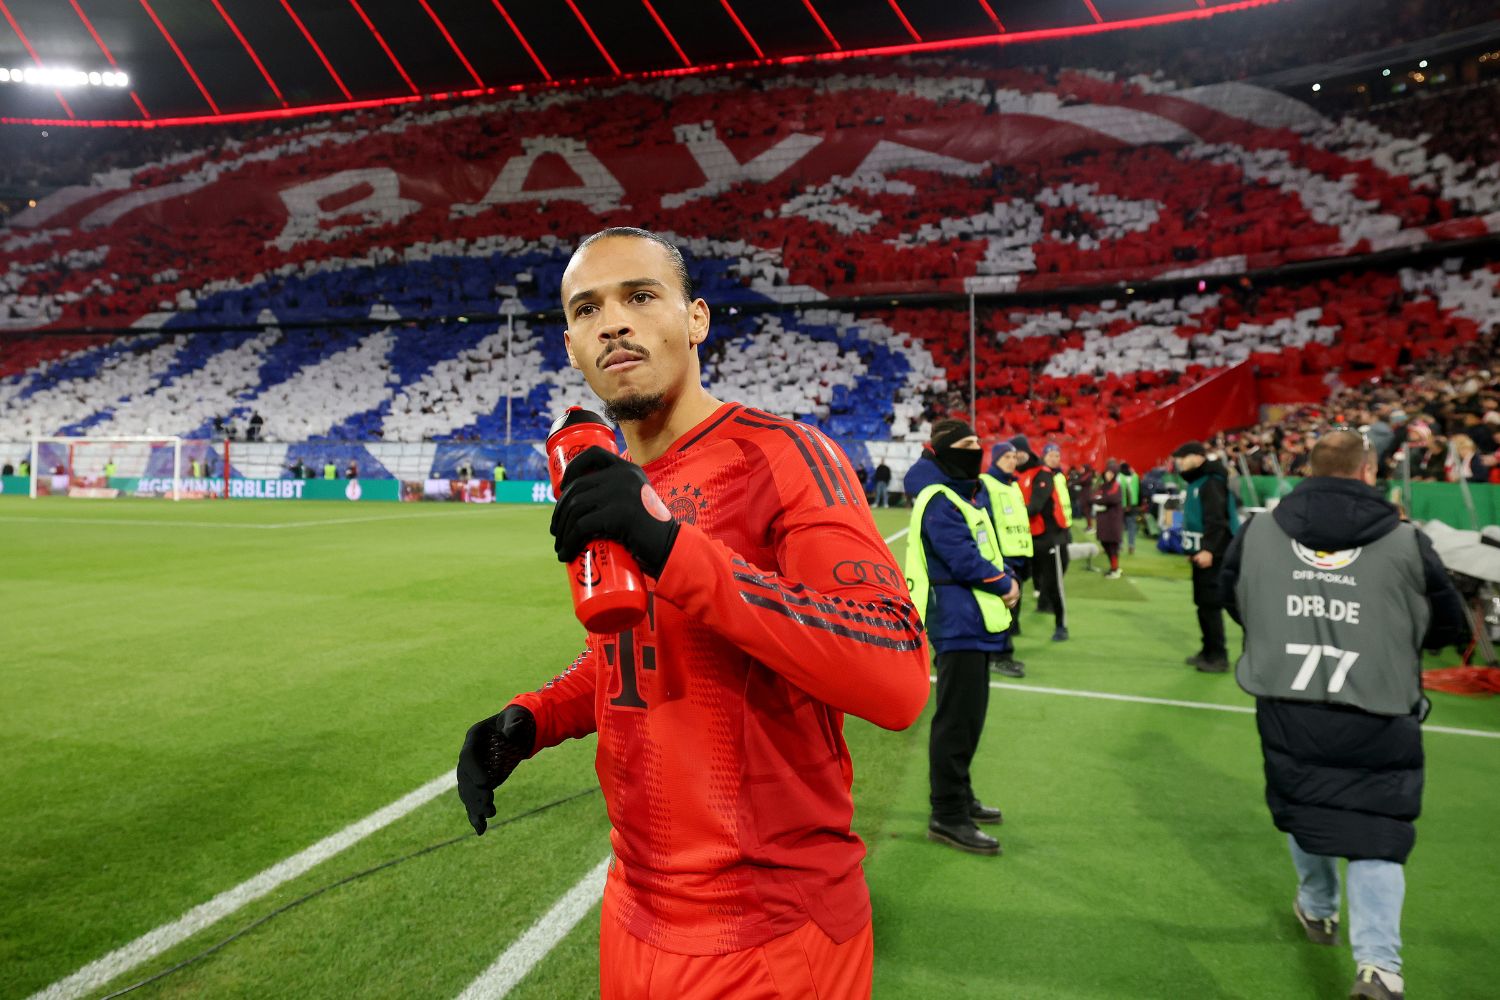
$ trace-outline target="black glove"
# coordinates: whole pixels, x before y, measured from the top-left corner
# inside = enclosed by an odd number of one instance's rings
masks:
[[[657,578],[661,573],[680,529],[650,485],[645,473],[636,465],[595,445],[570,462],[560,485],[560,498],[553,513],[551,528],[559,561],[570,562],[591,542],[603,538],[621,542],[646,573]]]
[[[457,790],[477,835],[483,835],[487,827],[486,820],[496,814],[492,792],[507,779],[519,762],[531,756],[535,742],[536,726],[532,713],[521,705],[511,705],[498,714],[473,725],[468,731],[458,759],[457,772]]]

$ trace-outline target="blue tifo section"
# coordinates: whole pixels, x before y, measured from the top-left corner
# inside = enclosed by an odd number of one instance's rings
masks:
[[[450,442],[438,445],[430,472],[431,478],[442,479],[458,478],[460,469],[467,467],[475,478],[488,478],[492,476],[496,461],[502,461],[506,468],[507,478],[515,480],[545,480],[549,475],[545,459],[534,446],[527,444],[501,444],[478,442]]]
[[[108,343],[63,360],[51,363],[44,378],[36,379],[18,394],[18,399],[26,399],[38,392],[74,379],[90,379],[97,376],[107,362],[112,359],[130,353],[143,353],[161,345],[162,336],[153,334],[141,336],[122,336]]]
[[[151,391],[170,384],[184,375],[200,370],[215,354],[238,347],[256,334],[249,331],[221,331],[182,337],[180,350]],[[98,411],[88,418],[60,430],[61,435],[86,435],[90,429],[105,420],[114,412],[113,407]],[[173,316],[163,327],[163,331],[192,327],[188,316]]]
[[[388,357],[392,370],[400,382],[378,407],[351,416],[332,427],[322,438],[329,440],[363,440],[378,439],[395,395],[402,387],[415,382],[439,362],[456,356],[473,347],[499,328],[494,324],[458,323],[425,323],[415,328],[395,327],[389,331],[396,339]]]
[[[359,478],[394,478],[391,472],[382,464],[361,444],[316,441],[290,445],[287,450],[281,478],[293,478],[292,467],[300,460],[305,468],[312,470],[312,478],[323,478],[325,464],[331,461],[335,465],[338,478],[345,478],[350,461],[357,463]]]
[[[223,324],[261,322],[268,311],[280,322],[330,322],[334,325],[281,331],[263,354],[250,389],[225,402],[217,416],[244,424],[264,391],[373,334],[378,327],[337,325],[341,321],[391,318],[394,343],[388,359],[397,380],[379,406],[344,419],[322,438],[329,443],[380,439],[393,397],[445,359],[456,357],[499,329],[499,323],[440,322],[409,328],[398,323],[401,313],[498,314],[508,298],[497,293],[497,286],[517,284],[517,274],[528,271],[534,278],[520,304],[529,311],[554,308],[568,252],[532,253],[519,256],[447,257],[376,267],[355,267],[324,273],[272,276],[249,287],[205,295],[194,312],[171,317],[161,332],[122,338],[52,366],[41,379],[32,377],[21,398],[64,381],[94,377],[111,358],[156,348],[170,332]],[[826,418],[812,413],[781,413],[816,426],[851,450],[856,466],[867,460],[858,441],[888,439],[892,400],[904,385],[909,366],[900,354],[864,338],[856,327],[803,322],[801,313],[780,313],[784,329],[812,340],[837,344],[841,353],[858,355],[866,369],[853,387],[834,386]],[[702,259],[689,261],[697,289],[715,305],[708,347],[734,351],[759,328],[753,316],[732,315],[735,306],[765,300],[732,272],[734,260]],[[260,330],[195,333],[154,386],[167,384],[206,365],[216,353],[237,348]],[[510,440],[543,440],[557,411],[550,385],[542,384],[511,400]],[[506,401],[501,398],[493,410],[437,438],[441,441],[499,441],[507,438]],[[536,337],[543,372],[563,370],[568,363],[559,325],[550,325]],[[504,452],[513,478],[546,478],[540,455],[526,449]],[[367,453],[339,453],[335,460],[341,472],[352,457],[367,477],[386,474]],[[212,416],[198,426],[162,428],[190,439],[213,436]],[[100,424],[113,409],[100,409],[65,430],[78,434]],[[471,457],[475,472],[492,467],[497,451]],[[301,454],[321,469],[323,452]]]

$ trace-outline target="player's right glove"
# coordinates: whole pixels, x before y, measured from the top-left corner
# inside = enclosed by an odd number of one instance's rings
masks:
[[[483,835],[487,827],[486,820],[496,814],[493,793],[510,775],[519,762],[531,756],[536,738],[535,719],[529,710],[519,705],[510,705],[500,713],[473,725],[468,731],[456,765],[457,790],[477,835]]]

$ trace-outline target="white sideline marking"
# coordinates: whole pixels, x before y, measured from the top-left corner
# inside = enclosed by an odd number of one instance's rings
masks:
[[[887,544],[889,544],[908,534],[910,530],[909,526],[908,528],[903,528],[882,540]]]
[[[1245,714],[1254,714],[1255,709],[1250,706],[1230,705],[1080,690],[1074,690],[999,682],[989,682],[991,688],[1105,700],[1148,704]],[[1495,739],[1500,739],[1500,731],[1488,731],[1423,724],[1423,731]]]
[[[233,523],[190,520],[112,518],[52,517],[0,516],[0,522],[21,523],[52,523],[114,525],[137,525],[183,527],[201,527],[221,529],[272,530],[313,527],[325,525],[359,523],[396,520],[417,520],[456,515],[460,512],[455,510],[423,514],[379,515],[360,517],[318,519],[305,521],[274,523]]]
[[[501,1000],[564,939],[602,897],[610,858],[606,857],[570,889],[460,994],[458,1000]]]
[[[29,1000],[70,1000],[87,994],[188,938],[404,816],[456,785],[453,772],[447,772],[381,809],[190,910],[171,923],[164,924],[33,995]]]

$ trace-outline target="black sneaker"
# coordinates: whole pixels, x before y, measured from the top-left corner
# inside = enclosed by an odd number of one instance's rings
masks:
[[[1001,853],[1001,848],[998,840],[983,833],[972,822],[961,824],[949,824],[930,821],[926,837],[934,842],[943,844],[965,852],[982,855],[997,855]]]
[[[1199,661],[1196,668],[1199,672],[1219,674],[1227,672],[1229,668],[1227,658],[1210,659],[1204,658]]]
[[[1338,915],[1326,918],[1315,918],[1308,915],[1302,909],[1299,902],[1294,900],[1294,914],[1304,930],[1309,940],[1316,944],[1333,946],[1339,944],[1338,925]]]
[[[999,825],[1003,823],[1003,816],[1000,809],[986,806],[982,803],[976,800],[970,803],[969,812],[969,817],[975,824],[994,825]]]
[[[1201,653],[1197,653],[1185,658],[1184,663],[1186,665],[1194,667],[1198,667],[1203,661],[1203,656]]]
[[[1404,1000],[1404,978],[1398,973],[1385,970],[1372,965],[1361,965],[1349,994],[1349,998],[1373,998],[1373,1000]]]
[[[1024,662],[1009,658],[997,658],[990,661],[990,670],[1006,677],[1019,678],[1025,678]]]
[[[1051,638],[1053,642],[1067,641],[1070,637],[1066,627],[1057,627]]]

